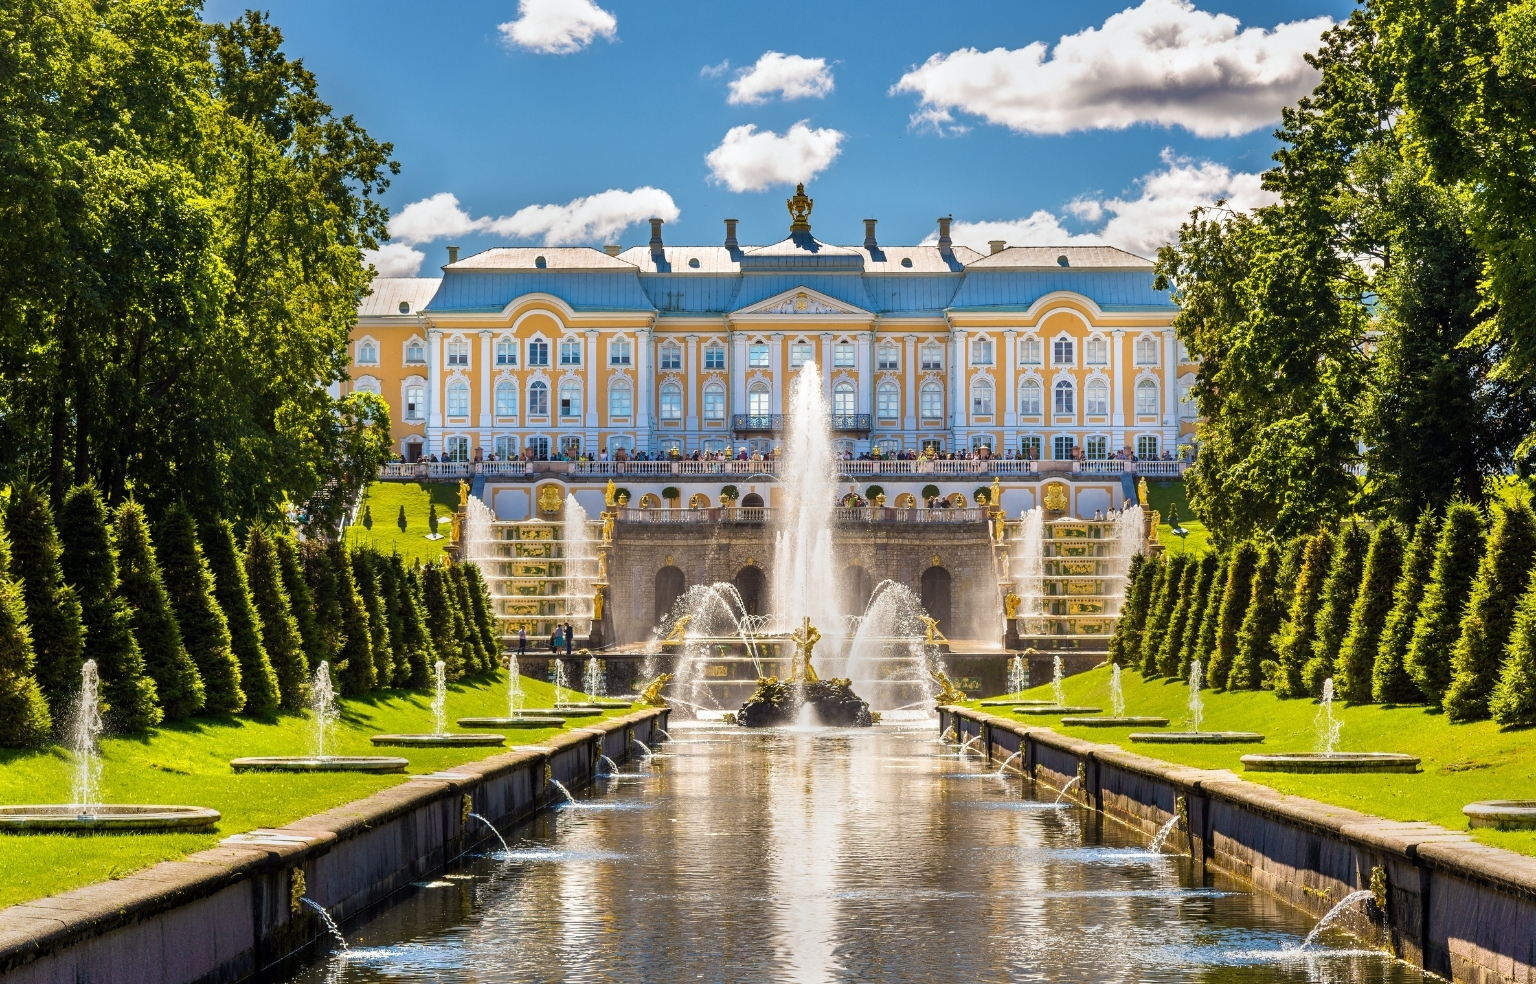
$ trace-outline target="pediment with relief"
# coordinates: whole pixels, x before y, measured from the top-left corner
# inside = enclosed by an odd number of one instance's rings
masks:
[[[844,303],[812,289],[804,287],[799,287],[781,293],[740,310],[736,314],[770,314],[794,316],[801,315],[866,315],[870,313],[858,307]]]

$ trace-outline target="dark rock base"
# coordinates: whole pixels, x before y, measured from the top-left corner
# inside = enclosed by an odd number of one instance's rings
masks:
[[[770,678],[769,682],[762,683],[736,714],[736,722],[746,727],[771,727],[792,725],[799,721],[802,707],[811,706],[815,724],[833,727],[867,727],[874,723],[868,705],[852,691],[850,681],[845,679],[823,680],[806,684],[782,682]]]

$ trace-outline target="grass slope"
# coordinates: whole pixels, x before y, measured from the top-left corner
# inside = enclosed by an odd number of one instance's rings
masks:
[[[453,483],[374,482],[364,491],[363,502],[372,512],[372,530],[362,526],[362,509],[360,505],[357,523],[346,530],[345,539],[350,546],[370,546],[386,555],[397,551],[408,563],[416,559],[428,564],[440,560],[447,548],[453,513],[458,507],[458,485]],[[440,540],[426,540],[429,529],[429,505],[432,501],[438,506]],[[397,525],[400,506],[406,508],[407,528],[402,532]]]
[[[0,907],[130,873],[155,863],[213,847],[222,838],[260,827],[274,827],[369,795],[408,779],[406,775],[233,773],[227,761],[241,756],[305,754],[312,750],[313,731],[307,713],[262,721],[231,717],[199,718],[159,728],[147,737],[104,740],[103,799],[107,803],[196,805],[219,809],[223,818],[211,833],[117,834],[0,834]],[[386,691],[365,700],[342,700],[342,717],[328,754],[384,754],[408,758],[410,774],[427,773],[498,754],[506,749],[434,749],[376,748],[367,739],[374,734],[431,732],[430,693]],[[69,803],[73,755],[54,747],[41,752],[0,752],[0,804]],[[451,731],[455,717],[503,715],[507,706],[505,672],[451,683],[446,704]],[[550,684],[523,677],[527,707],[552,706],[553,694]],[[538,743],[559,729],[509,731],[507,746]],[[584,726],[596,718],[573,718],[569,725]]]
[[[1185,498],[1183,480],[1148,481],[1148,498],[1151,508],[1158,510],[1165,519],[1168,515],[1170,505],[1177,505],[1180,526],[1188,533],[1182,537],[1173,534],[1171,524],[1164,522],[1159,525],[1159,542],[1163,544],[1168,555],[1183,554],[1197,556],[1211,549],[1209,532],[1199,520]]]
[[[1327,776],[1249,773],[1244,778],[1282,791],[1400,821],[1431,821],[1456,830],[1468,829],[1461,807],[1477,800],[1532,797],[1536,792],[1536,730],[1502,731],[1490,721],[1452,726],[1441,713],[1422,707],[1363,705],[1336,709],[1346,723],[1341,734],[1340,750],[1405,752],[1422,757],[1420,774]],[[1131,729],[1062,727],[1056,718],[1018,717],[1084,740],[1113,744],[1142,755],[1203,768],[1226,768],[1243,775],[1240,757],[1250,752],[1317,751],[1316,703],[1309,700],[1279,700],[1270,692],[1205,693],[1202,730],[1247,730],[1266,734],[1263,745],[1168,746],[1134,744],[1127,739]],[[1144,681],[1138,673],[1124,672],[1121,677],[1128,715],[1167,716],[1172,731],[1188,727],[1187,686],[1171,681]],[[1068,704],[1109,707],[1109,667],[1101,667],[1064,680]],[[1478,842],[1536,856],[1536,832],[1472,831]],[[1051,698],[1048,684],[1025,692],[1026,699]]]

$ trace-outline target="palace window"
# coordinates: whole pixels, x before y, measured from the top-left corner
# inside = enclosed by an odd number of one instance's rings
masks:
[[[494,452],[498,460],[504,461],[515,460],[518,456],[518,440],[516,436],[499,436],[494,439]]]
[[[726,349],[723,344],[711,343],[704,347],[704,369],[709,370],[722,370],[726,368]]]
[[[528,397],[529,417],[547,417],[549,413],[549,387],[544,381],[535,381],[529,386]]]
[[[1075,439],[1070,436],[1058,436],[1053,438],[1053,458],[1057,460],[1070,460],[1075,446]]]
[[[813,360],[813,345],[808,342],[795,342],[790,345],[790,368],[798,368]]]
[[[548,438],[544,437],[529,437],[525,445],[536,460],[548,460],[550,445]]]
[[[1020,437],[1020,452],[1026,459],[1037,460],[1041,457],[1042,449],[1042,438],[1037,435],[1025,435]]]
[[[582,361],[581,357],[582,343],[581,338],[568,337],[561,340],[560,351],[560,365],[565,366],[580,366]]]
[[[752,368],[770,368],[770,356],[768,344],[758,342],[750,345],[749,350],[748,365]]]
[[[896,383],[886,380],[880,384],[877,390],[877,414],[882,420],[894,422],[899,417],[900,403],[900,392]]]
[[[990,380],[983,378],[979,378],[973,381],[971,389],[971,411],[973,416],[989,416],[993,415],[994,387]]]
[[[1135,392],[1136,412],[1138,416],[1152,416],[1158,414],[1158,388],[1156,382],[1151,379],[1143,379],[1137,383]]]
[[[405,362],[409,364],[419,364],[425,362],[425,348],[421,341],[412,339],[407,345],[405,351]]]
[[[357,363],[364,365],[378,365],[378,348],[377,343],[369,340],[359,343],[357,351]]]
[[[834,347],[834,366],[850,368],[857,364],[855,347],[853,343],[840,340]]]
[[[542,339],[534,339],[529,342],[528,363],[529,367],[545,367],[549,365],[549,345],[547,341]]]
[[[619,366],[628,366],[632,364],[632,343],[626,338],[619,337],[610,341],[609,345],[610,365]]]
[[[633,451],[634,445],[634,441],[632,437],[625,435],[611,435],[608,440],[608,446],[610,453],[616,452],[620,449],[627,451]]]
[[[1042,411],[1042,389],[1039,381],[1035,379],[1026,379],[1021,383],[1019,391],[1019,414],[1023,416],[1039,416]]]
[[[510,337],[503,337],[497,340],[496,353],[496,365],[501,366],[515,366],[517,362],[517,345],[516,340]]]
[[[447,348],[447,364],[451,367],[467,367],[469,363],[469,347],[465,339],[457,337],[449,341]]]
[[[573,456],[579,455],[581,451],[581,438],[578,436],[562,436],[559,440],[559,447],[562,452],[568,455]]]
[[[1158,436],[1153,435],[1144,435],[1138,437],[1136,443],[1136,454],[1138,458],[1148,459],[1157,457],[1159,450]]]
[[[579,417],[581,412],[582,383],[577,379],[566,379],[561,382],[559,391],[560,405],[560,417],[565,418]]]
[[[1103,460],[1108,457],[1107,446],[1107,438],[1103,436],[1090,436],[1085,439],[1084,449],[1085,457],[1094,460]]]
[[[853,384],[845,379],[835,385],[833,393],[833,414],[841,416],[853,415],[857,413],[856,392]]]
[[[1108,347],[1103,337],[1095,336],[1085,340],[1085,364],[1090,365],[1105,365],[1108,361]]]
[[[1061,380],[1054,385],[1054,414],[1075,414],[1075,389],[1071,381]]]
[[[712,382],[705,386],[703,392],[703,411],[704,419],[708,422],[716,423],[723,422],[725,415],[725,389],[720,383]]]
[[[461,380],[455,380],[448,385],[446,392],[446,411],[448,416],[452,418],[463,418],[468,416],[469,409],[470,391],[469,386]]]
[[[664,370],[680,370],[682,366],[682,346],[674,342],[668,342],[661,345],[660,356],[660,368]]]
[[[943,349],[941,345],[935,342],[930,342],[923,345],[921,349],[921,369],[927,371],[939,371],[943,369]]]
[[[899,349],[895,344],[883,343],[877,347],[877,368],[881,370],[899,370]]]
[[[511,380],[503,380],[497,384],[494,395],[495,401],[495,416],[500,417],[511,417],[517,415],[517,387]]]
[[[771,394],[767,384],[760,381],[753,383],[748,392],[748,414],[755,417],[767,416],[771,414]]]
[[[467,461],[469,456],[469,438],[462,436],[452,436],[445,439],[445,456],[451,461],[460,462]]]
[[[378,380],[370,376],[364,376],[357,380],[354,385],[355,392],[362,392],[371,393],[377,395],[381,394],[381,388]]]
[[[1042,348],[1040,340],[1036,337],[1026,336],[1019,340],[1019,364],[1024,365],[1040,365],[1042,360]]]
[[[1053,341],[1053,365],[1060,366],[1069,366],[1075,363],[1074,341],[1069,338],[1060,338]]]
[[[422,421],[425,416],[425,388],[419,385],[414,385],[406,387],[405,394],[405,414],[404,419],[408,421]]]
[[[920,412],[924,421],[938,421],[943,419],[944,411],[943,387],[935,381],[930,381],[923,386],[920,392]]]
[[[609,392],[609,417],[628,418],[632,415],[633,397],[633,390],[631,384],[626,380],[621,379],[614,382]]]
[[[682,419],[682,389],[676,382],[668,382],[661,387],[659,397],[659,409],[661,419],[665,421],[677,421]]]
[[[993,365],[993,344],[990,338],[984,336],[973,340],[971,347],[971,365]]]
[[[1179,398],[1179,416],[1181,420],[1195,420],[1198,415],[1198,407],[1192,393],[1192,383],[1185,381],[1180,381],[1178,390]]]
[[[1088,415],[1101,416],[1108,415],[1108,387],[1103,379],[1092,379],[1087,384],[1085,390],[1085,411]]]
[[[1159,361],[1158,354],[1158,340],[1156,336],[1148,335],[1142,335],[1137,339],[1135,347],[1136,365],[1157,365]]]

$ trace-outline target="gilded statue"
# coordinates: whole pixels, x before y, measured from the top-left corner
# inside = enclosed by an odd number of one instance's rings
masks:
[[[805,617],[801,628],[791,633],[791,639],[795,642],[796,649],[791,676],[791,680],[810,682],[815,682],[819,679],[812,665],[813,648],[821,638],[821,633],[810,622],[809,617]]]
[[[670,705],[661,695],[662,690],[672,678],[671,673],[662,673],[643,690],[637,702],[640,706],[659,707],[666,707]]]
[[[1064,512],[1068,506],[1067,488],[1062,482],[1051,482],[1044,485],[1043,504],[1046,510],[1050,512]]]
[[[610,478],[607,483],[605,491],[605,502],[607,507],[611,509],[615,506],[617,493],[614,481]]]
[[[1005,513],[999,509],[994,514],[995,540],[1000,543],[1004,541],[1005,529]]]
[[[925,624],[926,630],[925,644],[930,645],[947,644],[949,640],[937,628],[938,620],[925,615],[918,618]]]
[[[554,485],[546,485],[538,492],[538,506],[541,513],[548,514],[554,514],[560,511],[562,500],[559,488]]]
[[[990,491],[989,504],[996,510],[1000,510],[1002,493],[999,476],[994,476]]]
[[[942,671],[934,670],[930,672],[931,678],[940,686],[940,693],[936,695],[936,701],[941,705],[963,703],[966,699],[966,694],[956,688]]]
[[[469,483],[461,479],[458,484],[459,497],[459,501],[458,505],[461,509],[467,506],[467,502],[469,497],[470,487]]]
[[[611,512],[605,512],[603,515],[603,537],[605,543],[612,543],[615,523],[615,514]]]
[[[606,581],[607,574],[606,551],[599,551],[598,558],[598,568],[597,577],[599,581]]]
[[[604,598],[603,592],[599,590],[594,592],[593,598],[594,616],[594,621],[601,621],[603,616]]]
[[[684,635],[684,631],[687,624],[691,619],[691,615],[683,615],[676,621],[672,630],[669,634],[663,641],[663,643],[683,643],[685,640]]]
[[[1138,503],[1145,508],[1149,503],[1148,487],[1146,479],[1143,475],[1138,481],[1137,490]]]
[[[1022,599],[1015,592],[1010,589],[1004,597],[1005,614],[1005,618],[1010,621],[1016,618]]]

